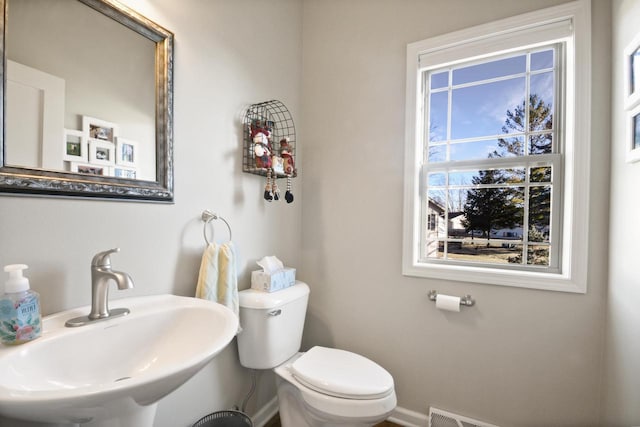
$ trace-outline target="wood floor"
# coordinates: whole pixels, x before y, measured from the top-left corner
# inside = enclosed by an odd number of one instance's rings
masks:
[[[273,418],[266,423],[264,427],[281,427],[280,418],[279,419],[279,414],[276,414]],[[383,421],[383,422],[376,425],[375,427],[401,427],[397,424],[393,423],[389,421]]]

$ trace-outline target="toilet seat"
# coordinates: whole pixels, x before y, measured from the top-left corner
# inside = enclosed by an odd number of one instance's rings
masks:
[[[303,383],[294,376],[292,370],[292,364],[307,353],[298,353],[274,369],[277,378],[279,398],[281,393],[280,389],[284,387],[283,383],[296,389],[305,405],[313,411],[326,414],[330,417],[338,417],[359,422],[370,420],[372,425],[385,419],[392,413],[397,403],[395,391],[393,387],[388,395],[377,399],[354,399],[332,396],[324,392],[317,391]]]
[[[383,398],[390,395],[394,389],[393,378],[384,368],[367,358],[358,354],[343,350],[317,346],[312,348],[294,361],[290,366],[291,373],[299,382],[308,387],[323,394],[340,398],[358,400],[369,400]]]

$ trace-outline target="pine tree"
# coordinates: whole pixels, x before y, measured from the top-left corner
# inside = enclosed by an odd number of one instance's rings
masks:
[[[529,132],[547,131],[551,132],[553,125],[553,115],[552,106],[548,105],[536,94],[529,95]],[[516,107],[513,111],[507,111],[505,122],[501,129],[504,134],[517,133],[525,133],[525,125],[524,121],[525,115],[525,105],[523,100],[521,105]],[[520,156],[524,155],[524,141],[519,137],[512,137],[498,139],[498,150],[496,150],[488,157],[505,157],[511,155]],[[539,134],[531,135],[528,144],[529,154],[546,154],[551,153],[552,145],[552,141],[550,133],[541,133]]]
[[[467,191],[467,199],[464,207],[465,219],[463,223],[467,231],[480,230],[488,239],[492,230],[499,228],[509,228],[522,224],[523,193],[517,188],[507,187],[506,185],[524,182],[526,172],[523,167],[513,169],[480,171],[472,180],[473,184],[506,184],[505,187],[493,188],[476,188]],[[503,137],[498,140],[498,148],[489,157],[523,156],[525,152],[525,144],[528,144],[528,154],[542,154],[551,153],[552,147],[551,131],[553,126],[553,115],[552,106],[547,104],[536,94],[530,94],[529,101],[528,127],[530,132],[550,131],[547,133],[538,133],[529,136],[529,142],[520,137]],[[530,187],[529,200],[529,214],[530,238],[541,233],[538,231],[549,225],[550,213],[550,186]],[[524,100],[521,105],[516,107],[513,111],[507,111],[505,122],[502,128],[503,134],[525,133],[525,116],[526,110]],[[551,169],[547,167],[531,168],[530,182],[550,182]],[[541,240],[537,237],[531,240]]]
[[[532,155],[547,154],[552,152],[552,139],[551,132],[553,128],[553,113],[552,106],[547,104],[536,94],[530,94],[529,101],[528,127],[530,132],[541,132],[529,136],[528,147],[528,154]],[[542,241],[541,231],[549,225],[551,204],[551,189],[549,185],[542,187],[531,187],[529,195],[529,239],[535,241]],[[502,133],[525,133],[525,107],[524,102],[513,111],[507,111],[505,123],[502,128]],[[500,151],[496,151],[489,157],[504,157],[508,155],[524,156],[523,139],[516,137],[511,138],[499,138],[498,143]],[[550,182],[551,172],[549,167],[531,168],[530,177],[530,182]],[[521,172],[512,176],[511,180],[525,179]]]
[[[522,207],[520,202],[522,195],[517,190],[509,187],[501,187],[497,188],[475,188],[467,191],[467,198],[464,207],[465,220],[463,224],[467,230],[480,230],[486,238],[490,238],[491,230],[498,228],[509,228],[522,223]],[[485,170],[479,172],[478,176],[473,177],[472,181],[473,185],[490,184],[506,184],[507,180],[504,174],[498,170]]]

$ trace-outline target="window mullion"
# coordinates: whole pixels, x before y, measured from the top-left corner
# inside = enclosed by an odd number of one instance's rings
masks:
[[[529,217],[530,193],[529,181],[530,179],[530,167],[525,167],[525,181],[523,215],[522,223],[523,229],[522,244],[522,264],[527,266],[528,254]],[[529,134],[531,129],[530,120],[530,103],[531,63],[531,52],[529,51],[526,56],[526,61],[525,106],[524,135],[524,153],[526,157],[530,154],[529,139]]]
[[[541,154],[528,156],[512,157],[488,158],[476,160],[454,161],[431,163],[427,163],[422,166],[429,172],[427,173],[436,172],[460,171],[469,170],[507,168],[511,168],[531,166],[543,166],[546,164],[551,164],[562,155],[559,154]]]
[[[447,146],[446,149],[446,160],[450,161],[451,157],[450,156],[451,129],[452,121],[452,101],[453,103],[452,94],[452,82],[453,78],[451,69],[449,69],[448,74],[448,82],[447,89],[448,87],[447,108],[447,118],[446,141]]]
[[[530,194],[530,169],[528,166],[525,170],[525,182],[524,195],[523,218],[522,253],[522,264],[527,266],[527,261],[529,238],[528,240],[529,232],[529,216]]]

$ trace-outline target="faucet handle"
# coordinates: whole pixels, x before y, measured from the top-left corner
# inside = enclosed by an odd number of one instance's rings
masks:
[[[93,257],[91,265],[94,266],[107,267],[111,266],[110,256],[112,253],[116,253],[120,251],[120,248],[114,248],[109,250],[101,252],[97,254]]]

